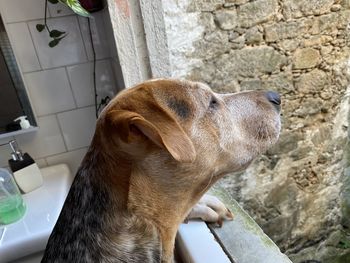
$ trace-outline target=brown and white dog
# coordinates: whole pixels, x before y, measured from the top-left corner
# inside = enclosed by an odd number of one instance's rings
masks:
[[[280,128],[280,99],[278,94],[273,92],[255,91],[232,94],[217,94],[204,84],[186,81],[160,79],[145,82],[134,87],[123,91],[110,102],[97,121],[96,130],[90,147],[78,171],[58,220],[48,242],[42,262],[173,262],[174,241],[178,227],[190,212],[191,217],[200,217],[214,221],[231,216],[229,212],[210,199],[202,199],[201,207],[190,211],[212,184],[227,173],[245,169],[257,155],[263,152],[278,139]],[[209,207],[203,209],[203,203]]]

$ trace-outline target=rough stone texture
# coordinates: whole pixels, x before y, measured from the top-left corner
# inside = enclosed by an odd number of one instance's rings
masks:
[[[191,3],[188,7],[187,6],[189,12],[204,11],[213,11],[215,10],[224,4],[225,1],[223,0],[197,0],[192,2]]]
[[[230,3],[234,4],[239,5],[249,2],[251,0],[227,0],[224,2],[229,3]]]
[[[222,76],[224,81],[228,81],[239,76],[242,77],[254,77],[265,74],[279,71],[279,70],[286,62],[286,58],[271,47],[265,46],[261,46],[257,47],[248,47],[238,50],[233,50],[228,54],[224,54],[216,59],[216,64],[217,70],[218,75],[223,74],[228,74],[231,76]]]
[[[350,0],[342,0],[341,3],[344,8],[350,8]]]
[[[349,42],[350,0],[258,0],[254,1],[242,0],[226,0],[223,4],[215,6],[215,10],[202,12],[197,11],[185,14],[199,17],[188,26],[186,21],[177,20],[177,25],[184,33],[187,26],[189,36],[194,28],[203,28],[203,32],[195,38],[191,37],[191,45],[179,53],[179,46],[169,43],[173,50],[172,60],[175,68],[182,63],[193,65],[181,71],[174,71],[173,77],[183,77],[208,83],[215,91],[232,92],[250,89],[263,89],[276,90],[281,94],[283,103],[282,134],[278,144],[261,157],[244,173],[228,176],[218,182],[230,192],[279,246],[285,252],[289,255],[294,263],[310,262],[337,263],[350,262],[350,153],[347,132],[349,123],[347,118],[350,104],[348,87],[350,78],[350,47]],[[215,15],[226,12],[237,13],[237,19],[229,29],[223,29]],[[191,5],[197,0],[170,0],[178,3]],[[176,35],[169,25],[170,33],[176,41]],[[344,170],[344,159],[348,161]],[[347,154],[344,158],[344,150]]]
[[[273,24],[270,24],[265,27],[265,40],[268,42],[275,42],[283,39],[287,39],[294,38],[300,35],[301,34],[306,33],[308,29],[308,21],[306,20],[297,20],[295,21],[291,21]]]
[[[236,10],[220,10],[215,13],[215,20],[218,24],[219,27],[224,30],[229,30],[234,29],[237,25],[237,14]]]
[[[283,9],[284,13],[287,18],[297,18],[308,15],[320,15],[329,12],[334,2],[337,2],[334,0],[307,0],[309,1],[301,0],[286,0],[284,1],[283,2]]]
[[[274,90],[283,91],[283,93],[287,93],[292,91],[294,90],[293,81],[293,74],[290,72],[284,72],[279,74],[273,75],[267,80],[264,80],[263,84],[262,82],[262,87],[267,90]]]
[[[328,36],[314,36],[307,39],[305,39],[302,43],[302,45],[306,47],[317,46],[323,45],[332,41],[333,39],[332,37]]]
[[[306,48],[302,49],[297,49],[294,54],[293,59],[293,67],[296,69],[303,69],[312,68],[319,64],[321,58],[318,50],[311,48]]]
[[[245,35],[246,43],[248,45],[252,45],[261,43],[263,40],[263,34],[257,29],[259,28],[252,28],[248,30],[247,31]]]
[[[299,79],[295,84],[295,86],[300,94],[317,94],[319,91],[320,87],[324,87],[330,85],[329,77],[324,71],[317,69],[314,70],[309,72],[302,75]],[[329,92],[332,94],[331,90]]]
[[[201,45],[195,44],[196,51],[194,52],[198,53],[205,54],[204,57],[206,59],[210,59],[214,57],[216,57],[230,50],[230,45],[228,41],[228,36],[226,32],[215,31],[213,32],[209,32],[205,34],[202,42]]]
[[[252,26],[268,20],[273,17],[276,13],[278,8],[278,4],[277,0],[256,0],[258,1],[250,2],[240,6],[238,10],[238,20],[242,28],[243,27],[250,27]]]

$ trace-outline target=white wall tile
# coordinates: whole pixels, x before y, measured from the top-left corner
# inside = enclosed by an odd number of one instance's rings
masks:
[[[95,107],[86,107],[88,108],[83,108],[61,113],[58,114],[58,118],[68,150],[72,150],[84,147],[89,146],[94,133],[96,121],[95,112]]]
[[[10,146],[4,145],[5,146],[0,146],[0,167],[2,167],[3,168],[8,166],[8,160],[11,159],[11,152]],[[3,144],[8,142],[14,138],[12,137],[11,137],[4,139],[0,139],[0,144]]]
[[[71,84],[74,96],[77,103],[78,107],[90,106],[94,104],[93,74],[93,63],[86,63],[67,67],[68,74]],[[96,66],[96,87],[98,95],[98,100],[107,96],[113,98],[116,93],[117,89],[114,78],[114,76],[110,61],[108,60],[101,61],[97,61]]]
[[[66,72],[64,68],[55,69],[37,72],[29,73],[24,74],[25,81],[27,85],[32,103],[38,116],[46,115],[71,109],[75,108],[75,104],[70,86],[68,80]]]
[[[51,115],[49,116],[41,117],[37,118],[39,129],[37,132],[30,133],[16,136],[16,139],[20,148],[25,152],[27,152],[34,158],[42,158],[46,156],[61,153],[66,151],[66,149],[63,138],[58,125],[57,119],[55,115]]]
[[[101,59],[105,58],[110,57],[110,51],[108,38],[107,36],[103,19],[103,12],[92,13],[93,18],[90,19],[91,28],[93,41],[96,55],[96,59]],[[91,43],[90,38],[90,34],[88,26],[88,19],[84,17],[79,17],[79,21],[85,45],[89,60],[93,60],[93,55]]]
[[[36,159],[35,161],[40,169],[41,168],[48,166],[46,160],[44,159]]]
[[[40,19],[44,17],[45,1],[41,0],[0,0],[0,12],[3,18],[6,23],[24,21],[36,19]]]
[[[64,163],[68,165],[72,174],[75,175],[81,163],[81,162],[87,151],[87,148],[83,148],[73,151],[67,152],[57,155],[51,156],[46,158],[48,165],[54,165]]]
[[[36,29],[36,24],[44,22],[42,21],[33,21],[28,23],[38,55],[41,65],[45,69],[79,63],[87,61],[86,53],[84,47],[82,38],[77,19],[75,15],[73,16],[68,16],[56,18],[48,19],[48,24],[51,30],[54,29],[66,32],[67,36],[56,46],[52,48],[48,47],[48,43],[52,40],[46,31],[38,32]]]
[[[59,2],[56,4],[54,4],[48,3],[48,8],[49,12],[52,17],[56,17],[69,15],[73,15],[75,13],[72,10],[65,5]]]
[[[19,63],[20,67],[23,72],[36,71],[41,69],[31,37],[29,31],[28,27],[26,23],[11,23],[13,24],[8,24],[7,28],[7,32],[11,40],[11,44],[13,48]]]
[[[92,79],[92,63],[86,63],[77,65],[67,67],[67,70],[72,89],[78,107],[90,106],[94,104],[94,95]]]

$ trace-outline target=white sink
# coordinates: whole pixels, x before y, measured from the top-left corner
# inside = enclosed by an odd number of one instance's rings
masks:
[[[177,240],[177,245],[182,261],[188,263],[201,263],[206,262],[225,263],[229,263],[231,262],[207,226],[205,222],[197,220],[192,220],[185,224],[181,224],[178,231]]]
[[[8,262],[43,251],[45,249],[48,238],[56,222],[68,192],[73,178],[69,170],[68,166],[63,164],[52,166],[41,169],[44,181],[43,186],[27,194],[22,195],[27,208],[26,213],[21,220],[6,226],[2,235],[0,230],[0,263]]]

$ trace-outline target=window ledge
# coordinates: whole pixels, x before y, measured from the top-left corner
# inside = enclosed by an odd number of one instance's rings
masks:
[[[227,263],[231,262],[238,263],[293,263],[288,257],[282,253],[275,243],[267,236],[253,219],[240,207],[238,203],[227,194],[223,189],[217,188],[212,188],[209,193],[216,196],[225,203],[234,215],[234,221],[225,221],[222,227],[219,228],[209,224],[208,227],[204,222],[192,221],[187,224],[182,224],[179,229],[177,240],[177,244],[179,253],[182,258],[184,263]]]

